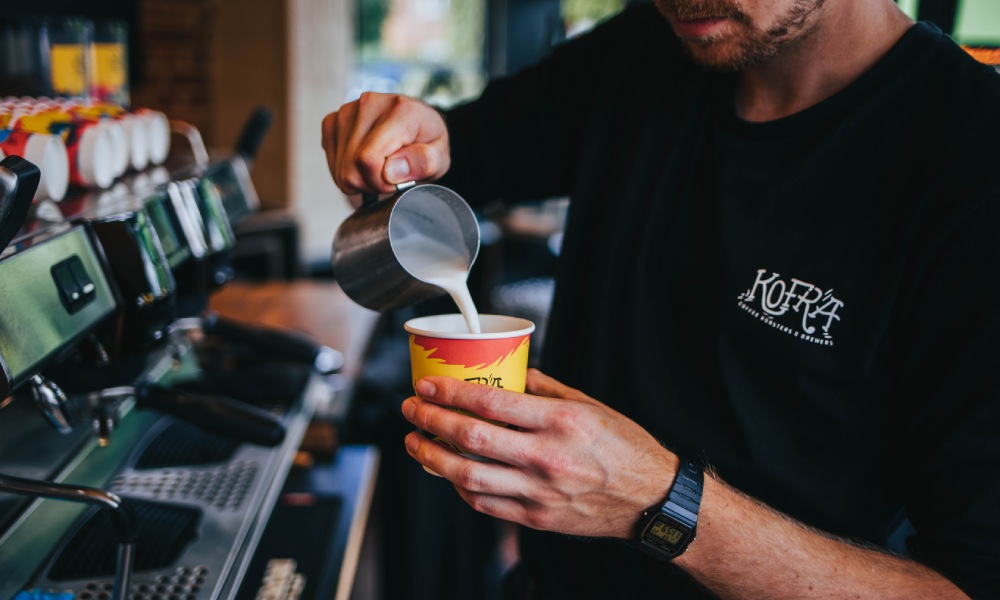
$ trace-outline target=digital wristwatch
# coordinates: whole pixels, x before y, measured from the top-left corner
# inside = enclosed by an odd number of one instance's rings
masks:
[[[645,552],[662,561],[671,560],[681,555],[695,538],[699,511],[704,482],[704,475],[700,466],[689,460],[681,459],[678,471],[665,502],[644,512],[640,520],[641,529],[637,546]]]

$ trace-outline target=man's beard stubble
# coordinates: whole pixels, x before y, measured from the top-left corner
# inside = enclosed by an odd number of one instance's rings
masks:
[[[751,19],[738,2],[730,0],[655,0],[656,7],[669,21],[720,18],[727,18],[737,30],[736,34],[729,35],[721,34],[695,39],[682,39],[683,46],[692,59],[708,67],[721,71],[735,72],[764,62],[776,56],[783,50],[799,44],[810,36],[815,29],[815,23],[810,19],[826,0],[797,0],[768,30],[761,30],[754,27]],[[730,47],[725,47],[727,36]]]

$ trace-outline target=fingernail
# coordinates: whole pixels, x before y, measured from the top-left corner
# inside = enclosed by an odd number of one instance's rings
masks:
[[[415,434],[410,434],[405,437],[404,440],[405,447],[411,452],[416,452],[418,444],[419,443],[417,439]]]
[[[408,420],[412,419],[415,413],[415,404],[412,400],[408,399],[402,403],[401,410],[403,414]]]
[[[415,390],[417,394],[424,398],[433,398],[436,393],[436,387],[428,381],[421,379],[415,385]]]
[[[385,174],[388,181],[392,183],[398,183],[408,180],[410,173],[410,167],[407,160],[403,158],[392,158],[387,161],[385,168]]]

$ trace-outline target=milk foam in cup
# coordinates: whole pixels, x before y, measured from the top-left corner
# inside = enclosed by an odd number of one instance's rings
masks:
[[[470,332],[465,318],[459,313],[413,318],[404,324],[404,329],[408,332],[412,379],[413,384],[425,376],[441,375],[479,384],[520,392],[524,392],[528,360],[530,336],[535,326],[530,320],[510,316],[492,315],[479,315],[481,331],[477,333]],[[464,456],[479,460],[483,458],[452,446],[458,452]],[[504,423],[489,421],[497,426],[508,427]]]

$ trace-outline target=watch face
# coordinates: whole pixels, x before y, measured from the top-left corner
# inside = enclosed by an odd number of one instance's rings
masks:
[[[647,547],[671,558],[684,548],[693,536],[694,532],[692,528],[662,514],[658,514],[652,518],[642,534],[642,543]]]
[[[675,546],[682,540],[685,532],[662,520],[656,518],[651,525],[647,534],[662,541],[667,544]]]

